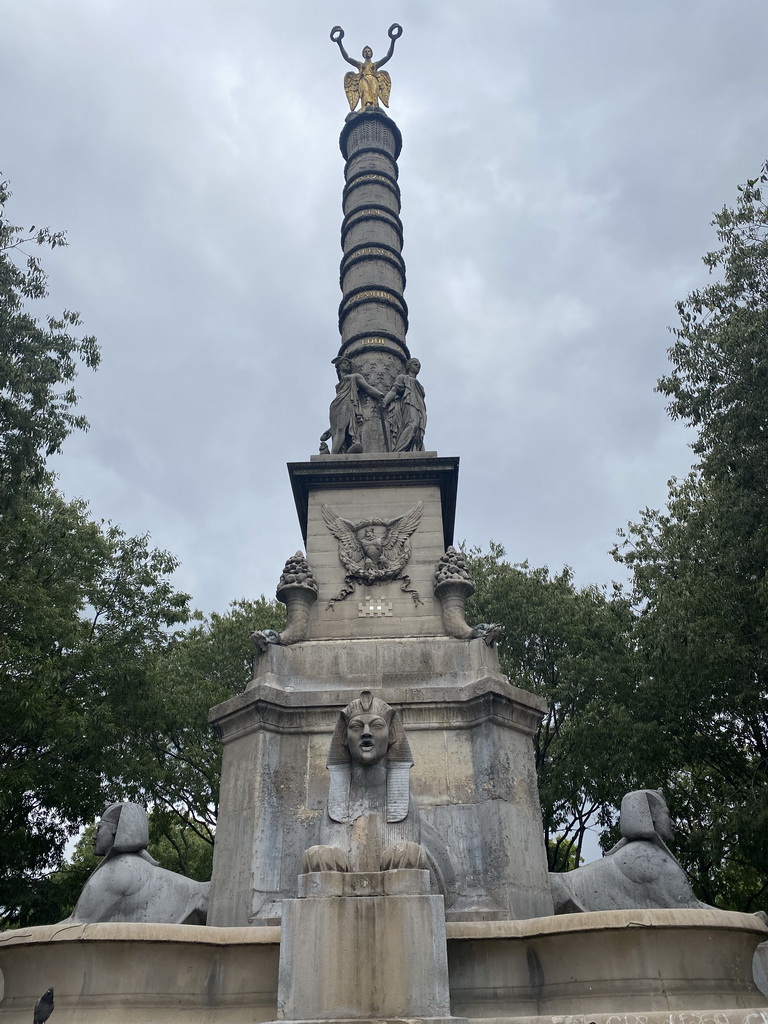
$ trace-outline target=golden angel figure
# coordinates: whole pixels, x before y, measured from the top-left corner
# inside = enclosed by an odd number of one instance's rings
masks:
[[[343,29],[338,25],[333,28],[330,35],[331,40],[337,43],[343,59],[356,68],[357,72],[348,72],[344,77],[344,89],[352,111],[360,102],[362,111],[368,106],[379,106],[379,100],[388,107],[391,88],[391,79],[388,73],[379,69],[392,58],[395,43],[402,33],[401,25],[393,24],[389,29],[390,47],[385,57],[378,61],[373,61],[373,50],[367,45],[362,50],[363,61],[355,60],[349,56],[342,43],[344,35]]]

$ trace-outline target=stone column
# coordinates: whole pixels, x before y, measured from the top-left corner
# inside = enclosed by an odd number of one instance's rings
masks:
[[[356,363],[356,358],[369,351],[394,356],[398,370],[409,355],[406,345],[407,310],[403,296],[405,285],[405,267],[401,252],[403,243],[397,161],[401,146],[401,135],[395,123],[378,108],[352,115],[341,132],[340,147],[346,162],[341,244],[344,255],[340,267],[340,284],[343,295],[339,311],[341,342],[339,358],[346,356]]]
[[[401,135],[395,123],[380,108],[371,108],[350,116],[340,136],[340,147],[346,162],[341,245],[344,254],[340,266],[341,301],[339,311],[340,348],[336,359],[349,358],[354,372],[362,374],[371,385],[386,393],[410,356],[405,340],[408,323],[407,308],[403,295],[405,284],[405,266],[401,252],[403,243],[397,161],[401,146]],[[359,436],[365,451],[386,452],[379,406],[361,393],[363,422]]]

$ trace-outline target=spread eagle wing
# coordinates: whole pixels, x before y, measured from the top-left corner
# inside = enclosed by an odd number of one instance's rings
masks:
[[[391,78],[388,72],[383,70],[378,70],[376,74],[379,88],[379,96],[385,107],[389,107],[389,101],[391,89]]]
[[[351,110],[354,110],[357,104],[360,99],[359,86],[361,75],[358,73],[349,71],[344,76],[344,90],[350,105]]]
[[[414,507],[404,514],[386,523],[386,532],[383,539],[382,562],[394,569],[402,569],[408,561],[411,552],[409,539],[419,525],[423,509],[423,503],[419,502]]]
[[[365,556],[357,534],[355,524],[337,515],[329,506],[324,504],[321,509],[324,520],[329,530],[339,543],[339,559],[347,571],[351,573],[357,573],[361,570],[365,560]]]

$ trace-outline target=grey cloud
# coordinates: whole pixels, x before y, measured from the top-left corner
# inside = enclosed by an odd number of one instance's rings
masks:
[[[401,21],[405,30],[392,63],[392,114],[405,136],[401,167],[412,350],[421,357],[429,407],[428,447],[463,457],[456,533],[472,543],[502,540],[513,558],[575,567],[579,582],[605,582],[617,573],[607,553],[617,529],[646,505],[663,503],[667,478],[690,464],[685,431],[668,421],[653,387],[664,366],[675,302],[706,275],[699,258],[715,241],[707,222],[764,159],[763,53],[768,10],[754,4],[690,0],[631,5],[398,2],[385,14],[342,0],[331,14],[320,4],[254,5],[236,0],[117,4],[43,1],[11,7],[0,48],[8,145],[3,173],[13,181],[16,220],[67,228],[71,247],[45,259],[51,274],[51,308],[76,307],[104,347],[102,368],[78,382],[92,431],[71,441],[57,465],[65,492],[87,496],[94,512],[152,537],[183,559],[178,581],[204,610],[223,609],[230,599],[273,592],[283,560],[301,544],[284,464],[315,453],[334,385],[342,164],[336,141],[347,109],[341,83],[345,68],[327,35],[334,20],[343,24],[350,53],[368,43],[383,53],[389,21]]]

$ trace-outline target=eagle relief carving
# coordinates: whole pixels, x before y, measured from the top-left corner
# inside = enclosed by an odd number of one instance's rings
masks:
[[[410,578],[404,571],[411,554],[410,538],[419,525],[424,505],[420,502],[401,516],[389,520],[379,517],[370,517],[354,523],[341,517],[328,505],[322,505],[322,514],[327,527],[339,543],[339,559],[346,571],[344,586],[337,596],[330,599],[327,606],[330,610],[336,602],[341,601],[355,591],[355,582],[368,586],[396,580],[402,581],[401,590],[411,595],[416,605],[422,603],[416,590],[412,587]]]

